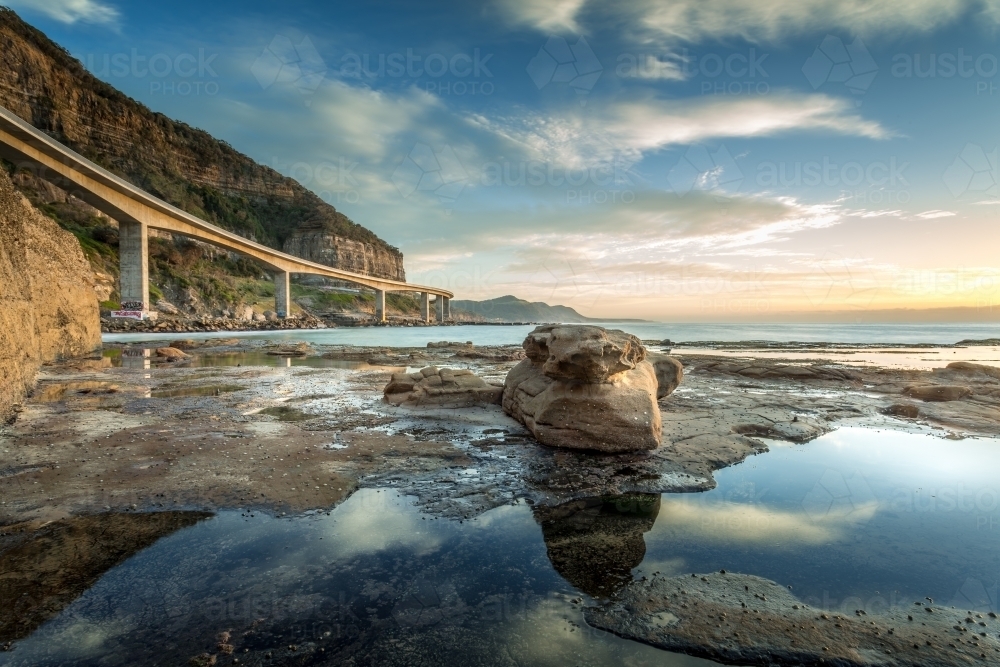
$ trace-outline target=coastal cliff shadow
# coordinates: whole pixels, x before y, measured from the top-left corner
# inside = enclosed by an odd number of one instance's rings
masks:
[[[19,531],[6,527],[0,537],[0,643],[6,646],[33,633],[40,625],[60,612],[95,583],[106,572],[163,537],[211,516],[208,512],[159,512],[155,513],[114,513],[74,517],[53,522],[33,531]]]
[[[560,575],[576,588],[593,597],[604,598],[612,595],[632,580],[631,571],[643,561],[646,549],[644,534],[653,527],[660,508],[660,494],[627,494],[629,495],[594,497],[580,499],[555,506],[534,506],[533,512],[536,522],[541,526],[549,560]]]

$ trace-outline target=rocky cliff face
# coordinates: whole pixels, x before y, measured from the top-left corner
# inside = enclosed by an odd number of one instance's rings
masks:
[[[33,385],[35,374],[42,363],[56,358],[78,356],[98,348],[101,342],[98,304],[93,275],[76,239],[50,219],[36,211],[15,188],[5,172],[0,172],[0,420],[9,418],[15,405]]]
[[[401,254],[377,245],[349,239],[333,234],[321,227],[314,229],[298,229],[283,243],[283,251],[306,259],[353,272],[405,280],[405,273]]]
[[[8,9],[0,8],[0,104],[90,159],[170,203],[218,225],[279,249],[304,221],[325,233],[310,238],[337,238],[370,246],[369,255],[384,258],[370,264],[380,277],[402,279],[402,254],[370,231],[355,223],[297,182],[259,164],[210,135],[152,111],[87,72],[83,65]],[[323,248],[308,248],[312,254],[322,254]],[[329,242],[346,248],[348,244]],[[352,266],[335,267],[358,270]]]

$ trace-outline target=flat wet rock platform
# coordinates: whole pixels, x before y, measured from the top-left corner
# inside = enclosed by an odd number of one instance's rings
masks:
[[[670,664],[710,664],[680,652],[733,664],[800,664],[809,656],[853,661],[852,636],[823,636],[818,649],[803,636],[792,643],[762,631],[796,626],[798,610],[768,609],[775,622],[734,631],[760,654],[730,651],[736,636],[690,630],[697,620],[650,585],[721,570],[759,578],[817,614],[842,615],[884,638],[899,612],[926,598],[960,615],[954,650],[943,642],[941,664],[975,664],[995,643],[1000,540],[1000,497],[988,471],[1000,469],[996,434],[996,378],[973,367],[934,372],[849,367],[830,362],[731,361],[700,354],[684,357],[685,381],[661,402],[663,445],[650,453],[600,454],[544,448],[498,407],[405,409],[384,403],[381,393],[392,374],[430,366],[469,369],[488,382],[499,383],[519,358],[516,347],[366,348],[316,345],[296,356],[268,355],[260,343],[226,341],[185,351],[189,356],[171,362],[152,353],[48,366],[17,420],[0,431],[5,466],[0,471],[0,583],[14,611],[0,619],[1,664]],[[971,388],[956,401],[921,401],[905,394],[908,386],[957,384]],[[899,403],[917,411],[891,411]]]

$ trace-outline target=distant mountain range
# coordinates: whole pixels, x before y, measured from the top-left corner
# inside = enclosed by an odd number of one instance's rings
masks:
[[[551,305],[542,302],[532,302],[509,295],[483,301],[461,300],[453,300],[451,304],[452,314],[457,315],[465,314],[488,320],[505,322],[598,323],[612,320],[585,317],[569,306]],[[629,321],[617,319],[616,321]]]

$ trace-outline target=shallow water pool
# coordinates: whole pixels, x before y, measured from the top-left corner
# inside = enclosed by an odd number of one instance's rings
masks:
[[[284,665],[339,664],[349,660],[358,665],[706,665],[710,662],[666,653],[586,627],[580,611],[636,577],[727,569],[774,579],[811,605],[836,610],[866,609],[870,613],[927,598],[973,610],[998,611],[997,582],[1000,577],[1000,440],[945,440],[929,434],[844,428],[805,445],[772,444],[772,451],[717,473],[718,489],[700,494],[638,495],[582,499],[547,508],[520,503],[491,510],[473,521],[454,522],[423,513],[417,500],[388,489],[361,490],[334,510],[281,519],[253,511],[227,511],[201,521],[180,523],[151,545],[103,573],[90,588],[0,657],[1,665],[88,665],[183,664],[201,653],[216,655],[217,664]]]

